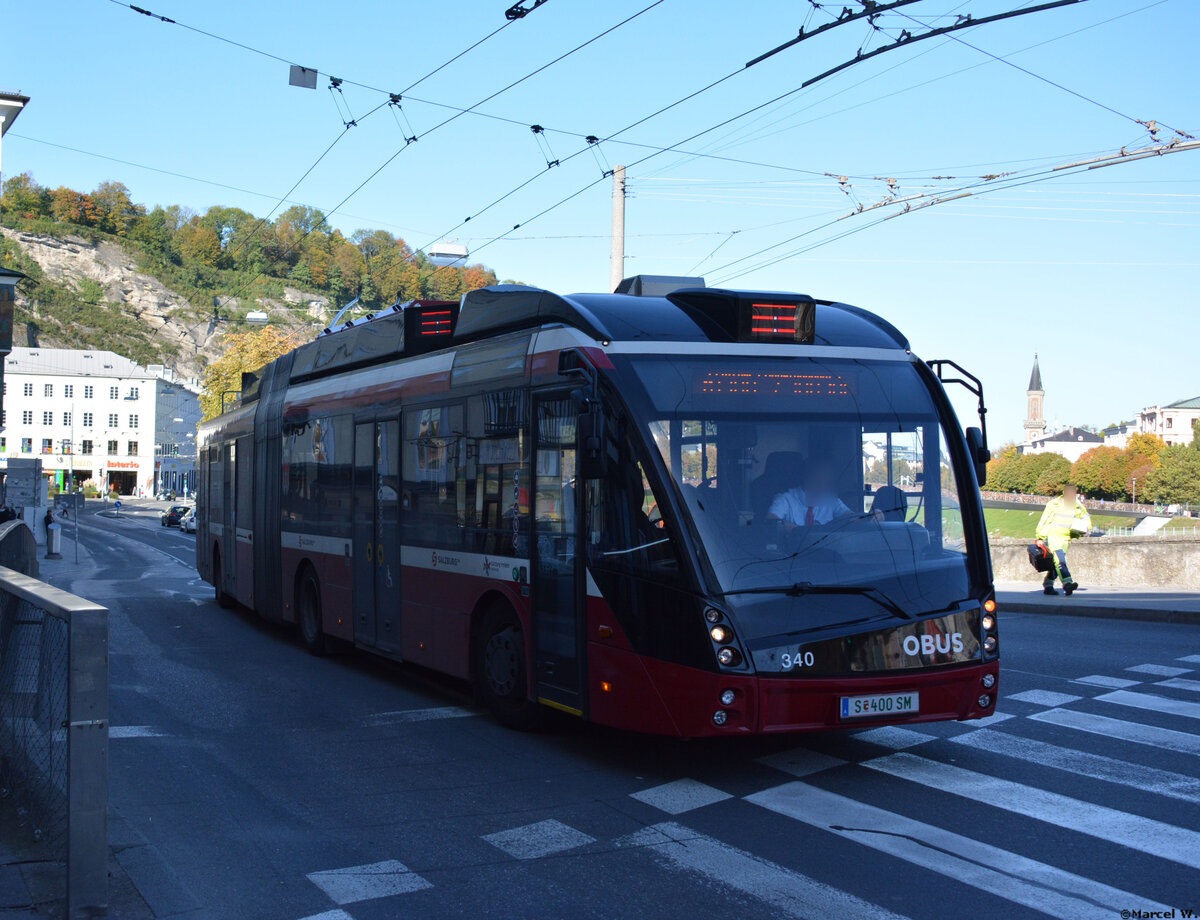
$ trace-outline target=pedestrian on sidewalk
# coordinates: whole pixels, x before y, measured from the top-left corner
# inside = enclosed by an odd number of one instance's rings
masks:
[[[1045,542],[1052,555],[1055,567],[1046,573],[1043,583],[1044,593],[1048,595],[1057,595],[1054,585],[1056,576],[1061,582],[1065,593],[1068,597],[1078,588],[1078,584],[1072,577],[1067,564],[1066,553],[1072,539],[1086,534],[1091,528],[1090,515],[1079,499],[1077,486],[1069,482],[1064,488],[1063,494],[1047,503],[1036,529],[1036,538]]]

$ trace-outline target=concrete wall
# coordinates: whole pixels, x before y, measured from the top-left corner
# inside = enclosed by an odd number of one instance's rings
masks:
[[[1125,537],[1082,538],[1073,542],[1068,551],[1068,564],[1073,577],[1084,584],[1124,587],[1158,587],[1184,591],[1200,591],[1200,539],[1155,537]],[[996,581],[1036,584],[1044,577],[1029,564],[1026,546],[1033,541],[1011,538],[992,538],[991,551]]]

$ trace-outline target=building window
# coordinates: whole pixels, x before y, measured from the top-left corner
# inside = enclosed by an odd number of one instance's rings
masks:
[[[138,427],[138,414],[131,414],[129,417],[129,427],[135,429]]]
[[[53,452],[52,439],[45,438],[42,439],[41,454],[50,454]]]
[[[24,396],[31,397],[33,396],[33,384],[28,382],[24,384],[23,390]]]
[[[6,419],[7,415],[6,410],[0,410],[0,427],[5,427],[7,423]]]
[[[127,456],[136,456],[138,453],[138,441],[129,441],[127,444]]]
[[[107,444],[109,456],[116,456],[118,453],[118,440],[109,440]]]
[[[65,384],[64,387],[64,396],[67,398],[73,398],[73,384]]]
[[[93,413],[89,412],[84,412],[82,418],[82,422],[85,427],[93,427]]]
[[[116,428],[119,424],[118,415],[114,413],[108,416],[108,426],[111,428]]]
[[[72,413],[68,411],[63,413],[63,426],[70,426],[72,423]]]
[[[33,425],[33,414],[32,410],[22,410],[22,424],[29,425]]]
[[[22,438],[21,451],[23,453],[32,453],[32,438]]]
[[[136,387],[131,387],[127,398],[133,400],[137,400],[139,397],[139,389]]]
[[[6,452],[6,438],[0,436],[0,453]]]
[[[1167,417],[1165,421],[1166,423],[1166,428],[1169,429],[1173,428],[1173,417]]]
[[[53,384],[48,383],[44,385],[44,397],[53,397]]]
[[[81,443],[81,454],[89,456],[93,453],[93,442],[90,440],[83,440]]]
[[[89,399],[93,398],[94,392],[94,387],[90,385],[85,385],[83,390],[83,394],[85,399]]]
[[[50,411],[43,411],[43,424],[48,426],[53,425],[53,413]]]
[[[110,388],[110,399],[119,399],[119,387],[114,386]]]

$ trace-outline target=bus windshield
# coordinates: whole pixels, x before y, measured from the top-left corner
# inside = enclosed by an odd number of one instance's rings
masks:
[[[649,356],[630,359],[641,385],[639,415],[680,495],[722,593],[738,606],[780,609],[780,604],[757,604],[750,595],[806,597],[805,609],[826,611],[818,619],[828,624],[857,611],[905,618],[947,609],[971,595],[967,553],[982,551],[982,534],[966,534],[957,494],[971,484],[970,474],[952,461],[945,430],[930,392],[909,359],[890,361],[795,357],[693,356]]]

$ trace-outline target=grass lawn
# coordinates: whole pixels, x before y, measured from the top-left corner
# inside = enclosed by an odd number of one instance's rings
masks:
[[[1035,529],[1042,512],[1042,506],[1034,506],[1029,509],[1009,509],[985,508],[985,517],[989,534],[993,536],[1033,539],[1035,535]],[[1092,528],[1107,530],[1117,527],[1133,527],[1137,521],[1134,517],[1091,513]]]

